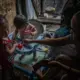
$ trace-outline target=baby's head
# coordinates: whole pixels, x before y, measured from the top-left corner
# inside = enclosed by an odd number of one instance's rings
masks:
[[[18,30],[23,28],[28,24],[27,21],[26,17],[23,15],[19,15],[15,16],[15,17],[13,22],[16,28],[17,30],[18,28]]]

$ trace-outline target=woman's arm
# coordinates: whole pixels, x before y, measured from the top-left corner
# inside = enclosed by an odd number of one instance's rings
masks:
[[[36,43],[48,45],[53,46],[61,46],[66,44],[70,44],[73,43],[73,40],[70,40],[70,35],[67,36],[58,38],[52,38],[44,40],[24,40],[24,42],[31,43]]]

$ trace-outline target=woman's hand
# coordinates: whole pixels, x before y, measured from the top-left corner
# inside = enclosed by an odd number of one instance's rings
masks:
[[[24,39],[23,42],[26,43],[32,43],[32,39]]]

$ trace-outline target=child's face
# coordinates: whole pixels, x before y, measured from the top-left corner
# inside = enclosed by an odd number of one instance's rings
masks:
[[[19,32],[21,37],[24,36],[24,31],[26,28],[27,27],[23,27],[19,29],[18,28],[18,32]]]
[[[25,27],[23,27],[19,29],[18,28],[18,32],[22,33],[25,29]]]

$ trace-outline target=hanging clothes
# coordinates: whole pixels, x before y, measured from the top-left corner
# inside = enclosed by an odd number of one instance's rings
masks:
[[[26,0],[26,6],[27,16],[28,20],[31,19],[36,19],[37,18],[33,5],[31,0]]]

